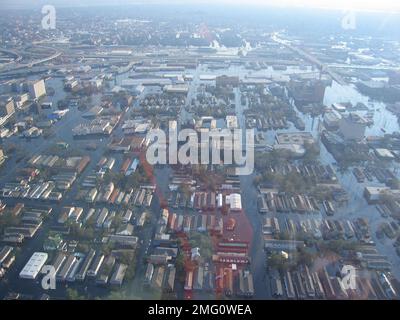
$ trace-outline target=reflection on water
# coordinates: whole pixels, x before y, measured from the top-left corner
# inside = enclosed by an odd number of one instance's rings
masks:
[[[381,129],[383,128],[388,133],[392,133],[399,130],[399,125],[395,116],[390,112],[386,110],[384,102],[371,101],[368,97],[358,92],[353,84],[343,86],[333,81],[332,86],[326,88],[324,100],[324,104],[331,107],[332,103],[349,102],[354,106],[358,103],[363,103],[368,107],[370,111],[374,111],[374,117],[373,115],[374,125],[366,129],[366,136],[373,135],[383,135],[384,133]],[[361,115],[365,115],[368,111],[356,111]]]

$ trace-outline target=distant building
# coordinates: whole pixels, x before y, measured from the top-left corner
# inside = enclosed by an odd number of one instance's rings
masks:
[[[293,158],[300,158],[304,156],[306,151],[304,147],[302,145],[298,144],[276,144],[273,146],[274,150],[285,151]]]
[[[341,115],[336,110],[332,110],[332,111],[327,112],[324,114],[324,118],[323,118],[325,126],[328,130],[335,130],[339,128],[339,124],[341,117]]]
[[[391,160],[395,158],[395,157],[391,151],[385,148],[376,148],[374,151],[377,157],[384,159],[386,159]]]
[[[25,105],[24,104],[28,102],[29,98],[29,94],[27,93],[22,93],[14,96],[15,104],[17,108],[20,108]]]
[[[233,193],[226,197],[226,202],[229,203],[230,209],[230,210],[235,211],[241,211],[242,209],[241,195],[236,193]]]
[[[3,149],[0,148],[0,165],[4,163],[6,157],[5,157]]]
[[[15,113],[15,110],[14,101],[12,97],[6,97],[8,98],[1,99],[0,102],[0,117],[5,117],[10,116]]]
[[[350,113],[350,114],[341,118],[339,122],[339,134],[346,140],[356,140],[358,141],[364,139],[365,135],[365,131],[367,126],[367,120],[362,117],[354,113]]]
[[[333,103],[332,106],[333,109],[338,112],[346,112],[347,108],[347,106],[345,104],[341,103]]]
[[[185,94],[188,93],[189,89],[188,85],[184,84],[178,84],[174,85],[166,85],[163,87],[163,91],[167,93]]]
[[[312,144],[316,143],[311,133],[307,132],[289,132],[287,133],[277,133],[276,136],[276,140],[278,144],[296,144],[304,146],[306,144]]]
[[[380,198],[382,194],[389,191],[391,189],[387,187],[365,187],[364,192],[364,196],[367,201],[369,204],[374,203],[376,203],[380,201]]]
[[[227,115],[226,118],[227,128],[230,129],[235,129],[239,128],[238,121],[237,117],[234,115]]]
[[[43,79],[42,80],[32,81],[28,83],[28,87],[29,93],[32,99],[37,99],[47,94],[46,93],[45,83]]]
[[[323,81],[313,79],[309,81],[293,81],[295,80],[290,81],[288,89],[289,89],[289,93],[291,97],[295,100],[296,105],[300,106],[309,104],[314,103],[323,103],[325,93],[326,83]]]
[[[370,80],[372,81],[361,81],[357,83],[357,88],[361,93],[373,98],[379,100],[392,103],[399,101],[400,97],[400,85],[396,84],[392,84],[382,81],[376,81]],[[393,83],[393,78],[391,82]]]
[[[239,84],[239,77],[237,76],[229,76],[224,75],[216,77],[216,85],[217,87],[221,86],[225,86],[229,85],[235,87],[237,87]]]
[[[300,247],[304,247],[305,245],[303,241],[289,240],[264,239],[264,244],[265,250],[270,251],[286,251],[286,252],[290,251],[294,251],[298,248]]]

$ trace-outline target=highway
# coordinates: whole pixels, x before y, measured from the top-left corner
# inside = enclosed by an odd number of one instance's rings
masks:
[[[306,60],[317,66],[321,71],[326,73],[330,75],[332,79],[339,83],[341,85],[346,85],[346,83],[342,77],[336,73],[331,70],[328,65],[325,64],[318,60],[317,58],[310,54],[305,51],[304,50],[294,46],[287,40],[283,40],[279,38],[275,35],[274,34],[271,38],[271,39],[278,43],[283,45],[289,49],[295,52]]]
[[[48,62],[57,58],[62,55],[63,51],[57,51],[53,48],[40,46],[40,48],[49,49],[53,51],[55,51],[52,55],[39,59],[31,61],[30,63],[25,63],[23,64],[15,63],[21,60],[21,56],[18,52],[0,48],[0,52],[1,51],[8,53],[12,53],[12,54],[17,56],[17,59],[11,64],[13,65],[7,65],[0,70],[3,72],[7,72],[21,69],[26,68],[32,68],[33,66]]]

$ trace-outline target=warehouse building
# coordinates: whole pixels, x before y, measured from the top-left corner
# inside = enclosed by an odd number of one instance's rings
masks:
[[[18,276],[23,279],[36,279],[37,276],[46,262],[48,258],[48,254],[47,253],[39,252],[35,252],[31,257]]]

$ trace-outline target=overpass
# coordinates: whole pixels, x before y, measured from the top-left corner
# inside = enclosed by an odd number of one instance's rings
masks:
[[[275,35],[274,35],[270,37],[276,42],[283,45],[289,49],[295,52],[306,60],[317,66],[321,71],[327,73],[333,80],[337,82],[341,85],[346,85],[346,83],[342,77],[338,74],[334,72],[330,69],[328,65],[325,64],[320,61],[315,57],[302,49],[291,45],[289,41],[280,39]]]
[[[53,48],[49,48],[54,51],[56,52],[50,56],[35,60],[29,63],[10,65],[8,65],[1,69],[2,72],[7,72],[21,69],[26,68],[32,68],[33,66],[41,64],[55,59],[62,55],[62,51],[57,51]],[[4,49],[0,49],[0,51],[7,52],[10,54],[16,55],[17,57],[16,61],[14,61],[14,63],[21,60],[22,58],[17,52]],[[43,48],[47,48],[49,47],[45,47]]]

